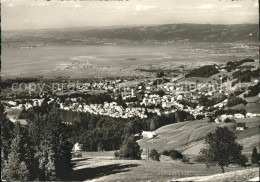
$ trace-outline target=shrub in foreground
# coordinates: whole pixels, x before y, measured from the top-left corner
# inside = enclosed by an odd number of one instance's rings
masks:
[[[158,150],[152,149],[149,155],[149,156],[152,160],[159,161],[160,161],[160,157],[161,155],[156,151]]]
[[[115,151],[114,156],[117,160],[120,156],[119,157],[119,152],[117,151]]]
[[[174,160],[179,159],[183,159],[184,156],[178,151],[176,150],[172,150],[170,154],[170,157]]]

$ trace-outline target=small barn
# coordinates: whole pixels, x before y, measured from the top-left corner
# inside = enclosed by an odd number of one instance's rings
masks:
[[[73,147],[72,151],[75,152],[81,152],[82,150],[82,146],[84,145],[77,143],[73,146]]]

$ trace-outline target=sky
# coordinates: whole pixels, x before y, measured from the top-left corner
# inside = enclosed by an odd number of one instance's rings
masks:
[[[1,0],[1,4],[2,30],[47,29],[59,28],[80,27],[106,26],[129,25],[143,25],[172,24],[178,23],[215,24],[230,24],[257,23],[259,15],[258,10],[258,0],[171,0],[125,0],[121,1],[111,0],[107,1],[93,0],[49,0]]]

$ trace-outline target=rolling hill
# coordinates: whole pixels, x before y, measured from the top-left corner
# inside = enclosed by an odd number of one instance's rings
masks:
[[[245,41],[250,42],[250,33],[252,33],[252,41],[257,42],[258,40],[258,30],[259,28],[257,24],[244,24],[224,25],[202,24],[168,24],[164,25],[145,26],[107,27],[72,28],[64,29],[43,30],[9,31],[2,31],[3,46],[7,46],[13,44],[23,44],[25,41],[29,44],[66,45],[78,45],[101,44],[114,42],[115,43],[152,43],[168,41],[173,42],[234,42]]]
[[[259,136],[260,138],[259,129],[259,124],[260,118],[254,118],[236,119],[236,122],[245,122],[247,129],[243,131],[238,131],[234,130],[235,123],[208,123],[207,119],[195,121],[188,121],[164,126],[154,131],[158,136],[158,137],[151,139],[143,138],[138,141],[139,144],[143,150],[144,155],[148,146],[150,150],[155,149],[162,153],[165,150],[175,149],[181,151],[185,155],[192,157],[198,155],[200,150],[204,145],[204,140],[207,133],[214,131],[217,127],[221,127],[226,126],[236,134],[237,138],[237,142],[243,145],[244,149],[243,148],[243,153],[249,157],[250,157],[253,147],[259,147]]]

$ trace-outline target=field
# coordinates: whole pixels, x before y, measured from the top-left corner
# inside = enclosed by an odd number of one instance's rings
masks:
[[[236,119],[237,122],[245,122],[247,128],[243,131],[238,131],[234,130],[235,123],[226,123],[228,124],[222,123],[207,123],[208,119],[201,120],[197,121],[188,121],[180,123],[168,125],[155,130],[155,132],[158,136],[158,137],[151,139],[144,138],[138,141],[139,144],[144,151],[143,154],[145,154],[146,149],[149,148],[149,150],[154,149],[159,150],[157,151],[162,152],[165,150],[176,149],[180,151],[185,155],[192,159],[198,155],[200,150],[204,145],[204,139],[207,133],[215,130],[219,126],[223,127],[224,126],[228,127],[231,130],[233,130],[238,138],[237,141],[238,143],[243,144],[244,148],[243,152],[249,157],[252,151],[253,147],[259,147],[259,137],[260,137],[258,125],[259,126],[260,117],[252,118]]]
[[[205,176],[212,175],[217,173],[221,173],[221,169],[218,167],[206,168],[205,164],[198,164],[194,163],[188,164],[183,163],[180,161],[174,161],[170,160],[168,156],[162,156],[160,162],[140,160],[115,160],[113,154],[115,152],[109,151],[111,152],[83,152],[82,158],[73,159],[74,168],[69,180],[86,181],[94,181],[98,182],[113,181],[121,181],[127,179],[127,181],[168,181],[174,179],[196,176]],[[244,169],[245,168],[235,167],[233,166],[226,169],[228,171],[232,171]],[[252,175],[255,177],[255,171]]]
[[[13,122],[17,122],[17,121],[21,123],[22,124],[27,124],[27,121],[24,119],[18,119],[19,115],[20,114],[22,110],[17,108],[5,108],[5,110],[9,119],[11,119],[9,120]]]
[[[254,166],[246,168],[238,167],[232,165],[225,169],[229,173],[221,174],[221,168],[217,167],[206,168],[205,164],[198,163],[194,161],[200,150],[204,146],[203,141],[207,133],[213,131],[219,126],[225,126],[234,131],[237,137],[237,142],[243,145],[244,148],[243,153],[250,159],[253,147],[259,147],[259,118],[254,118],[236,119],[236,123],[245,122],[247,129],[243,131],[235,131],[233,123],[227,124],[208,123],[206,119],[198,121],[189,121],[168,125],[155,130],[155,132],[159,137],[152,139],[146,139],[144,138],[138,141],[139,144],[143,150],[142,156],[143,160],[119,160],[114,158],[114,151],[100,152],[82,152],[82,158],[76,158],[71,160],[74,165],[73,170],[68,180],[89,181],[121,181],[127,179],[127,181],[165,181],[176,180],[180,181],[184,179],[208,181],[213,179],[219,181],[223,181],[232,179],[247,180],[257,177],[257,170]],[[150,150],[154,148],[160,152],[169,149],[176,149],[182,152],[186,157],[190,158],[190,164],[184,163],[178,160],[173,161],[170,157],[161,155],[160,162],[146,160],[145,151],[148,146]],[[239,170],[243,170],[236,173],[231,171],[236,171]]]
[[[218,174],[209,176],[205,176],[201,177],[202,176],[196,177],[185,178],[179,179],[175,179],[172,181],[213,181],[217,182],[232,181],[259,181],[259,177],[256,176],[259,176],[259,169],[257,168],[254,168],[250,169],[242,170],[234,172],[230,172],[223,174]]]

